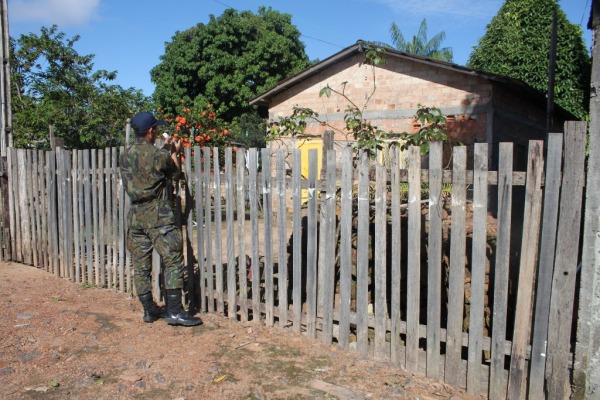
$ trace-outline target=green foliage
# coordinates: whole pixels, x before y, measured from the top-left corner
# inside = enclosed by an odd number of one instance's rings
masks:
[[[81,55],[74,49],[79,36],[68,38],[54,26],[48,28],[43,27],[39,35],[34,34],[22,35],[17,40],[11,39],[11,69],[13,125],[13,139],[15,147],[23,147],[49,149],[49,125],[55,125],[55,136],[64,138],[66,148],[99,148],[123,144],[126,119],[136,112],[150,107],[150,99],[143,96],[142,92],[133,88],[125,89],[109,82],[116,78],[116,73],[103,70],[93,70],[93,55]]]
[[[256,113],[247,113],[236,119],[232,122],[231,129],[233,142],[237,145],[246,148],[266,148],[266,120]]]
[[[427,154],[429,151],[430,141],[447,141],[447,137],[446,133],[447,129],[446,124],[446,118],[442,113],[440,109],[433,107],[427,107],[420,104],[419,103],[417,112],[414,117],[416,121],[418,121],[420,125],[419,131],[415,133],[403,132],[400,137],[403,141],[401,149],[405,150],[410,146],[419,146],[421,150],[421,154]]]
[[[200,101],[213,104],[216,112],[227,122],[255,110],[248,104],[249,100],[271,88],[278,82],[306,68],[310,64],[298,30],[291,22],[291,15],[280,13],[269,8],[260,7],[257,14],[247,11],[240,12],[228,8],[219,18],[211,15],[208,24],[202,23],[174,35],[171,42],[166,43],[165,52],[161,57],[161,62],[151,70],[151,77],[156,86],[154,97],[158,105],[168,113],[175,113],[175,109],[181,98],[190,103]]]
[[[486,33],[474,48],[467,65],[472,68],[519,79],[541,92],[546,92],[548,83],[549,54],[553,12],[556,8],[558,25],[557,34],[557,50],[555,84],[555,102],[579,118],[584,120],[589,104],[589,89],[591,60],[583,41],[581,29],[576,25],[570,23],[555,0],[507,0],[487,27]]]
[[[428,40],[427,33],[427,25],[425,17],[422,21],[417,34],[409,41],[405,40],[404,36],[396,23],[392,23],[390,27],[390,34],[392,41],[392,45],[386,44],[379,44],[385,47],[390,47],[403,52],[419,55],[443,61],[452,62],[453,56],[452,48],[448,47],[439,48],[445,39],[445,32],[439,32]]]

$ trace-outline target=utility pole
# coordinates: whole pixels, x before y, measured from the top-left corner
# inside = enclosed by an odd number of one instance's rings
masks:
[[[598,179],[600,175],[600,21],[600,0],[593,0],[590,23],[587,28],[592,29],[592,60],[589,135],[589,152],[585,193],[584,225],[580,283],[578,322],[577,327],[577,340],[575,350],[575,361],[573,371],[573,399],[590,399],[599,397],[600,384],[600,183]]]
[[[7,261],[10,257],[10,243],[8,187],[7,147],[11,144],[12,119],[10,93],[10,59],[7,0],[0,0],[0,111],[0,261]]]
[[[10,71],[10,57],[7,0],[0,0],[0,58],[1,62],[0,69],[0,156],[6,157],[7,153],[7,147],[11,145],[12,125],[11,98]]]

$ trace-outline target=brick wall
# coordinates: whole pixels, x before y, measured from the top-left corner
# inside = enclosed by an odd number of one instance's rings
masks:
[[[382,130],[396,132],[414,132],[418,127],[414,126],[413,117],[420,105],[440,108],[444,114],[453,116],[449,122],[449,138],[453,141],[466,143],[486,140],[487,106],[491,98],[492,85],[482,78],[448,70],[418,62],[390,57],[385,64],[375,68],[361,63],[364,59],[363,54],[356,54],[279,94],[273,98],[269,112],[270,119],[274,120],[291,114],[294,106],[308,107],[317,112],[322,123],[316,122],[309,123],[307,133],[320,134],[325,130],[334,128],[337,140],[352,138],[345,133],[343,117],[347,108],[351,106],[350,100],[359,108],[366,106],[364,116]],[[319,91],[327,85],[338,91],[344,92],[350,101],[333,92],[329,98],[325,96],[319,97]]]

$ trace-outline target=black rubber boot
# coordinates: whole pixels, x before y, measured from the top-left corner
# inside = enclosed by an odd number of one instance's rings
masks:
[[[168,289],[166,297],[167,305],[167,310],[164,319],[170,325],[196,326],[202,324],[201,319],[190,315],[183,308],[181,300],[181,289]]]
[[[147,323],[151,323],[155,321],[159,318],[163,317],[163,310],[154,302],[153,297],[151,292],[149,292],[138,296],[140,301],[142,304],[144,311],[143,321]]]

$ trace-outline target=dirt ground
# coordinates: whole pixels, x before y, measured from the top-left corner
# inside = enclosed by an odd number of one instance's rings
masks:
[[[201,314],[204,325],[190,328],[169,326],[160,320],[152,324],[142,323],[142,310],[138,301],[127,294],[82,285],[58,278],[44,271],[14,263],[0,263],[0,398],[5,399],[313,399],[476,399],[464,392],[417,374],[405,372],[384,362],[363,359],[357,353],[342,351],[334,345],[326,345],[279,327],[267,328],[260,324],[235,322],[216,315]]]

